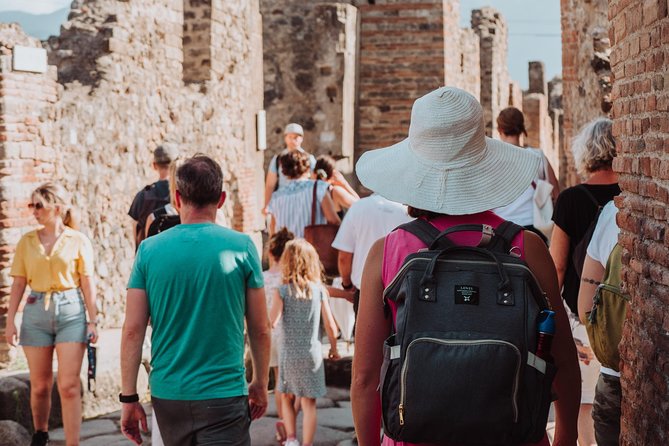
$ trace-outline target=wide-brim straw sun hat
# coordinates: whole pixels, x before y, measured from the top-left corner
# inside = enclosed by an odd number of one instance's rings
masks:
[[[366,187],[390,200],[416,208],[443,214],[458,215],[477,213],[510,204],[528,188],[536,177],[541,159],[530,151],[485,136],[483,111],[478,101],[469,93],[453,87],[441,87],[416,100],[413,104],[408,138],[390,147],[365,152],[356,164],[356,173],[361,183]]]

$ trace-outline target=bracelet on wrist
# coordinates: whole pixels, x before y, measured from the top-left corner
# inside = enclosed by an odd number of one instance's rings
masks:
[[[355,288],[353,284],[351,283],[350,283],[346,285],[342,283],[342,287],[345,291],[349,291]]]
[[[119,401],[122,403],[134,403],[139,401],[139,397],[137,393],[130,395],[124,395],[121,393],[119,393]]]

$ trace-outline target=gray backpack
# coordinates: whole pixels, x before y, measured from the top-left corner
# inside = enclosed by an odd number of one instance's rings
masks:
[[[536,356],[539,317],[543,310],[549,309],[549,302],[526,263],[515,254],[510,242],[522,228],[510,222],[504,222],[496,229],[486,225],[460,225],[441,232],[424,220],[419,219],[398,227],[417,236],[429,249],[410,254],[393,280],[384,291],[384,300],[396,302],[397,310],[393,333],[385,342],[380,385],[384,433],[396,441],[449,445],[512,445],[539,441],[544,437],[551,398],[551,386],[555,371],[554,365]],[[456,246],[446,236],[459,231],[477,231],[483,233],[479,247]]]

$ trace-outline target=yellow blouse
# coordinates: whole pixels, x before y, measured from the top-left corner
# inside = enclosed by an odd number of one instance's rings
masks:
[[[37,229],[23,235],[17,246],[10,273],[11,276],[25,277],[31,290],[38,292],[59,291],[80,287],[80,276],[92,276],[94,272],[93,251],[91,241],[83,234],[66,226],[63,232],[55,242],[50,255],[46,255],[44,248],[39,239]]]

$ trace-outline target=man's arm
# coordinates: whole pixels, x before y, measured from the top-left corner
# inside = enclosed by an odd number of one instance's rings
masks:
[[[352,284],[351,278],[353,257],[353,253],[345,251],[339,250],[338,253],[338,270],[340,275],[342,279],[342,285],[346,287]]]
[[[143,342],[149,317],[147,296],[145,290],[130,288],[127,292],[125,318],[122,331],[121,348],[121,393],[126,396],[137,394],[137,378],[141,359]],[[142,440],[139,429],[139,424],[144,432],[148,431],[146,417],[143,409],[139,402],[122,404],[121,430],[124,435],[136,444],[141,444]]]
[[[253,379],[249,386],[249,402],[252,419],[260,418],[265,413],[268,403],[267,391],[269,372],[269,360],[271,337],[271,331],[266,304],[264,288],[246,288],[246,319],[253,366]]]
[[[265,196],[264,213],[267,213],[267,207],[270,201],[275,188],[278,181],[278,175],[270,170],[269,170],[266,177],[265,188]]]

